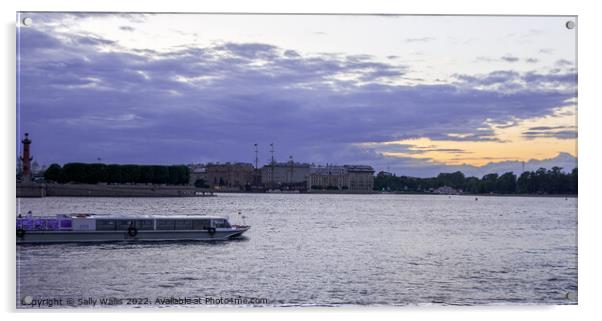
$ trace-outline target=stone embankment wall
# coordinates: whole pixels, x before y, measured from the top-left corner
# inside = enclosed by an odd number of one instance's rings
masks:
[[[109,185],[99,184],[95,185],[89,184],[17,184],[17,197],[33,197],[56,196],[106,197],[184,197],[205,196],[212,195],[213,191],[208,189],[201,189],[190,186],[166,186],[144,185]]]
[[[46,189],[44,184],[26,183],[21,183],[16,185],[16,193],[17,197],[42,197],[46,196]]]

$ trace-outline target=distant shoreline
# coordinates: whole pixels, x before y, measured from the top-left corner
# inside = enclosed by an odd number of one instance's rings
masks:
[[[579,194],[474,194],[470,193],[456,194],[447,194],[425,193],[415,193],[393,192],[376,192],[379,194],[388,195],[386,194],[395,195],[426,195],[449,196],[463,196],[486,197],[554,197],[563,198],[561,197],[567,198],[571,197],[572,198],[577,198]]]
[[[194,197],[213,196],[220,193],[229,194],[233,193],[250,194],[275,194],[310,195],[314,194],[333,195],[417,195],[450,196],[488,197],[492,196],[499,197],[534,197],[577,198],[578,194],[467,194],[443,194],[419,192],[402,192],[396,191],[392,192],[372,191],[306,191],[302,192],[292,191],[271,192],[249,191],[220,190],[214,189],[201,189],[190,186],[169,186],[147,185],[124,185],[80,184],[17,184],[16,198],[45,197]]]
[[[196,197],[213,196],[216,190],[198,188],[186,185],[172,185],[168,186],[154,185],[121,185],[93,184],[49,184],[27,183],[18,183],[16,186],[16,198],[62,197]]]

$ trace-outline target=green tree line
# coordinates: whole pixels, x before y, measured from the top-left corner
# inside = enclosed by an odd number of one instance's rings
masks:
[[[94,184],[102,182],[112,184],[118,183],[123,184],[132,183],[149,184],[188,185],[190,175],[188,166],[182,165],[173,165],[169,166],[153,165],[127,165],[113,164],[91,163],[67,163],[62,166],[55,164],[50,165],[44,174],[44,180],[61,183],[81,183]]]
[[[376,176],[373,189],[381,191],[426,192],[444,186],[448,186],[466,193],[481,194],[495,193],[500,194],[578,194],[578,171],[576,167],[569,173],[564,173],[560,167],[555,167],[551,169],[540,168],[535,171],[525,171],[518,177],[512,172],[508,172],[501,175],[494,173],[485,175],[481,178],[475,177],[467,177],[460,171],[452,173],[440,173],[437,177],[425,178],[392,175],[384,172],[379,172]]]

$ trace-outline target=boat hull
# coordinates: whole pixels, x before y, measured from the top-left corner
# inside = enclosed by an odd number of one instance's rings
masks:
[[[249,228],[239,228],[222,231],[215,231],[212,235],[207,231],[200,230],[180,231],[142,230],[137,231],[135,236],[128,235],[128,231],[28,231],[21,237],[17,237],[16,244],[53,243],[86,242],[106,242],[125,241],[129,242],[146,241],[224,241],[241,236]]]

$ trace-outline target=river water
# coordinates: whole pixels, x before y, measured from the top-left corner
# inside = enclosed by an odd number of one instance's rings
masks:
[[[496,197],[397,195],[220,194],[216,197],[190,198],[47,198],[17,200],[20,212],[49,213],[197,214],[229,216],[232,223],[246,223],[252,227],[241,240],[215,243],[189,242],[28,245],[17,245],[17,306],[27,308],[41,301],[40,306],[107,307],[99,301],[115,298],[111,303],[120,306],[271,306],[421,305],[577,304],[577,199],[558,197]]]

